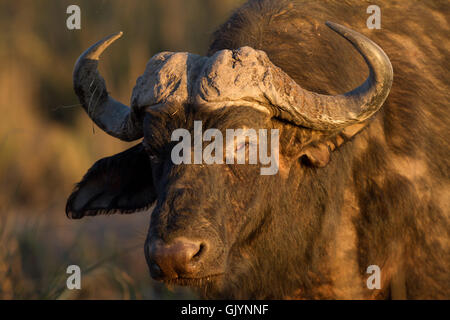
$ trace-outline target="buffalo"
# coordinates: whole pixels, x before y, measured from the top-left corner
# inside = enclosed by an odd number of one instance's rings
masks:
[[[449,76],[448,3],[435,1],[371,1],[381,9],[381,29],[369,29],[367,23],[367,3],[355,0],[298,1],[272,0],[251,0],[235,11],[213,35],[210,47],[205,56],[181,52],[161,52],[151,58],[133,90],[130,107],[112,99],[97,69],[99,56],[121,33],[107,37],[86,50],[76,62],[73,77],[75,92],[88,115],[100,128],[114,137],[126,141],[143,140],[135,146],[119,154],[99,160],[88,171],[67,200],[66,214],[74,219],[101,214],[130,213],[153,208],[144,254],[152,277],[165,283],[192,286],[205,298],[254,299],[411,299],[450,298],[450,219]],[[270,150],[279,154],[276,174],[261,175],[262,164],[215,162],[173,162],[172,152],[177,143],[172,138],[173,131],[181,129],[195,136],[195,123],[201,121],[203,130],[216,129],[224,135],[228,129],[278,130],[279,146]],[[205,147],[209,142],[201,140],[190,147]],[[246,138],[242,147],[249,148],[250,141]]]

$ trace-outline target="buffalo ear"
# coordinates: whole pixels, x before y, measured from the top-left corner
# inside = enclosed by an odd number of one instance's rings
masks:
[[[124,213],[131,213],[144,210],[152,205],[156,198],[156,193],[153,184],[151,163],[147,154],[142,145],[138,144],[130,149],[110,157],[104,158],[98,161],[90,168],[81,181],[76,185],[75,189],[68,199],[66,206],[66,213],[69,218],[75,219],[79,219],[85,216],[90,216],[99,214]]]
[[[316,141],[309,145],[303,147],[300,154],[300,159],[306,159],[308,164],[312,165],[316,167],[324,167],[328,164],[331,159],[331,153],[341,146],[341,145],[355,137],[359,133],[367,126],[367,122],[362,123],[358,123],[347,127],[340,132],[334,135],[322,140],[321,142]]]
[[[304,149],[301,154],[302,157],[307,159],[307,162],[312,165],[316,167],[325,167],[328,163],[330,160],[331,155],[331,151],[327,144],[319,144],[315,146],[309,146]]]

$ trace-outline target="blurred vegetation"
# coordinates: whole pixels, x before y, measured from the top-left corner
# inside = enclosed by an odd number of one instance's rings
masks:
[[[201,54],[205,53],[213,31],[244,0],[158,0],[45,1],[17,0],[0,2],[0,110],[1,114],[0,137],[0,299],[136,299],[152,299],[193,297],[189,291],[178,288],[171,291],[150,279],[142,250],[149,220],[148,213],[122,216],[97,217],[80,222],[66,220],[64,212],[65,201],[73,186],[96,160],[119,152],[131,146],[108,136],[95,127],[83,111],[72,89],[72,70],[74,62],[81,52],[106,35],[122,30],[124,35],[103,57],[100,68],[112,95],[123,102],[128,102],[137,77],[142,73],[149,58],[159,51],[187,51]],[[69,291],[65,289],[66,269],[69,264],[78,264],[82,270],[82,291]],[[66,29],[67,7],[75,3],[81,7],[81,30]]]

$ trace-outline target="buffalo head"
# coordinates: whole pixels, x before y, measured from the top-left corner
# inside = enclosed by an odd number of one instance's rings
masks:
[[[277,272],[283,272],[284,261],[290,257],[279,247],[294,247],[300,257],[307,250],[305,241],[291,236],[289,231],[293,224],[303,240],[311,236],[315,217],[300,212],[292,219],[287,213],[299,210],[292,203],[301,203],[305,209],[315,205],[301,190],[311,188],[306,182],[310,178],[304,168],[326,167],[334,150],[362,129],[369,118],[379,110],[388,95],[393,79],[392,67],[388,58],[381,48],[362,35],[343,26],[329,22],[327,26],[349,41],[364,58],[369,68],[369,75],[365,82],[352,91],[338,95],[323,95],[303,89],[282,70],[273,64],[265,52],[244,46],[236,50],[222,50],[206,57],[188,53],[165,52],[157,54],[148,62],[145,72],[137,81],[129,107],[111,98],[97,69],[99,56],[121,33],[107,37],[95,44],[82,54],[76,63],[74,73],[74,88],[86,112],[99,127],[114,137],[127,141],[143,138],[141,143],[117,155],[99,160],[87,173],[71,195],[67,203],[66,212],[69,217],[76,219],[86,216],[113,212],[130,213],[154,206],[145,247],[145,255],[153,278],[179,284],[196,285],[204,289],[206,294],[226,295],[264,264],[263,260],[271,261],[274,272],[267,271],[267,277],[276,277]],[[175,144],[171,138],[173,132],[181,128],[195,135],[195,121],[201,121],[203,131],[214,128],[225,134],[228,129],[280,129],[280,147],[272,152],[279,152],[279,169],[276,175],[260,175],[261,164],[247,165],[211,163],[175,164],[170,157]],[[244,148],[250,142],[245,139]]]

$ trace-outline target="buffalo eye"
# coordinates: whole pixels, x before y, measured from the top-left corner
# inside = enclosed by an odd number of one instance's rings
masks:
[[[243,142],[239,144],[238,145],[236,149],[236,150],[240,150],[247,146],[248,144],[247,142]]]

